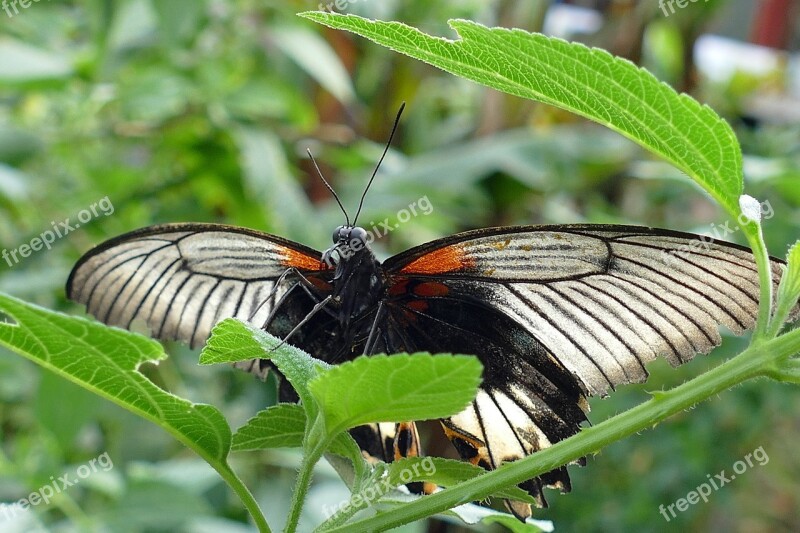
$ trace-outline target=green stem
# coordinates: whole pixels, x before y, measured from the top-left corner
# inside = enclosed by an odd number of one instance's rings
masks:
[[[253,519],[257,528],[260,533],[271,533],[268,523],[257,502],[250,491],[237,475],[233,471],[230,467],[227,462],[220,463],[220,462],[206,458],[206,459],[215,469],[237,495],[243,503]]]
[[[305,501],[312,477],[314,467],[330,444],[330,437],[326,434],[322,418],[318,416],[306,435],[304,446],[304,451],[293,494],[290,511],[284,531],[288,533],[292,533],[296,531],[303,505]]]
[[[765,339],[775,337],[770,332],[770,316],[772,309],[773,291],[771,262],[763,238],[761,224],[752,222],[743,227],[751,248],[753,252],[759,275],[760,297],[758,315],[754,331],[751,340],[751,344],[756,344]]]
[[[768,339],[777,336],[783,327],[798,302],[797,294],[788,287],[794,284],[794,277],[791,272],[792,267],[791,262],[787,267],[780,282],[776,297],[776,309],[772,317],[767,333]]]
[[[771,357],[765,369],[765,375],[771,377],[775,373],[787,372],[790,374],[797,372],[800,367],[800,361],[788,358],[800,352],[800,328],[788,332],[772,340],[763,347],[776,351],[777,355]]]
[[[321,524],[314,530],[321,533],[330,531],[346,522],[359,512],[363,510],[363,507],[352,504],[352,497],[345,506]]]
[[[468,502],[483,499],[501,488],[517,484],[599,450],[608,444],[652,427],[657,423],[704,400],[753,377],[767,375],[782,361],[800,349],[800,329],[780,337],[752,345],[738,356],[691,380],[668,391],[655,393],[650,400],[592,427],[583,429],[579,434],[521,460],[502,466],[496,470],[437,493],[377,515],[346,525],[332,528],[326,531],[383,531],[430,516]]]

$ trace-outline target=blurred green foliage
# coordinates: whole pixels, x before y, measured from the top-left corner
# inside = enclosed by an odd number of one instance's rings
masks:
[[[0,246],[10,251],[107,196],[115,208],[13,266],[0,261],[0,290],[51,308],[82,311],[64,300],[63,286],[73,262],[92,245],[138,227],[168,221],[225,222],[275,233],[320,248],[343,217],[314,173],[304,150],[310,148],[351,212],[381,151],[400,101],[409,102],[397,138],[368,196],[361,221],[378,223],[425,195],[434,207],[430,215],[415,217],[375,244],[382,256],[454,231],[500,224],[592,222],[634,223],[701,232],[725,222],[720,211],[686,179],[615,134],[555,109],[491,91],[349,36],[302,21],[294,13],[318,7],[312,2],[193,0],[90,0],[33,3],[10,18],[0,10]],[[552,507],[535,513],[565,531],[648,530],[798,530],[799,468],[793,447],[800,429],[800,396],[790,388],[759,380],[728,392],[640,436],[610,446],[584,468],[572,468],[573,495],[548,494]],[[13,501],[107,450],[115,468],[68,490],[56,505],[36,507],[36,518],[55,531],[82,531],[106,525],[111,531],[246,531],[244,510],[209,467],[157,428],[4,351],[0,355],[0,501]],[[746,97],[778,83],[780,71],[763,79],[739,73],[725,85],[700,79],[692,87],[682,57],[708,18],[731,13],[692,7],[665,19],[655,9],[638,8],[610,16],[602,30],[586,41],[622,54],[613,29],[634,22],[640,27],[634,56],[661,77],[711,104],[732,123],[743,145],[747,193],[770,203],[775,215],[765,221],[766,243],[780,257],[797,237],[800,220],[800,126],[747,120]],[[169,361],[143,370],[159,385],[183,397],[220,406],[234,428],[275,399],[274,388],[226,368],[197,367],[197,352],[174,344]],[[409,23],[428,32],[452,37],[445,20],[459,16],[487,24],[539,29],[548,2],[364,1],[347,2],[348,12]],[[299,457],[292,453],[238,454],[233,460],[269,516],[284,516]],[[742,349],[742,341],[731,338],[720,350],[676,370],[658,361],[647,385],[624,387],[609,399],[592,401],[595,422],[644,400],[647,392],[678,383]],[[657,512],[761,445],[771,459],[666,523]],[[317,523],[347,492],[330,468],[320,467],[306,512],[308,523]],[[445,453],[446,445],[434,431],[423,437],[432,452]],[[31,531],[35,525],[8,522],[2,531]]]

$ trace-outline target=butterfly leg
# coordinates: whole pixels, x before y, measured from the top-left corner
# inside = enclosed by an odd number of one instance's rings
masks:
[[[316,304],[306,316],[285,336],[279,344],[272,348],[273,351],[279,348],[288,341],[290,337],[294,334],[303,326],[307,323],[321,310],[333,300],[333,295],[329,295],[324,299]]]
[[[396,461],[406,457],[418,457],[422,456],[417,426],[413,421],[396,423],[394,434],[392,455],[386,459]],[[381,331],[380,326],[386,316],[386,309],[384,303],[380,301],[364,349],[364,355],[371,355],[375,353],[379,336]],[[413,482],[406,485],[410,492],[418,494],[432,494],[435,490],[437,485],[427,482]]]
[[[286,269],[276,281],[270,293],[251,314],[248,320],[249,322],[256,315],[263,305],[274,299],[277,292],[281,285],[290,274],[295,275],[299,280],[294,282],[292,286],[287,291],[282,294],[280,299],[273,305],[270,313],[261,328],[266,329],[272,321],[278,309],[280,309],[281,305],[289,295],[298,285],[302,287],[310,298],[316,303],[320,302],[322,298],[317,294],[315,285],[298,270],[294,266]],[[329,309],[325,311],[332,313]]]
[[[378,308],[373,321],[367,341],[364,348],[364,355],[371,355],[375,353],[374,351],[376,344],[379,330],[379,324],[384,317],[385,313],[383,300],[378,304]]]

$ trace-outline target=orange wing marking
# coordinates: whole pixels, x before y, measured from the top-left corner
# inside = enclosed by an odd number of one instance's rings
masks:
[[[466,271],[475,267],[476,262],[474,257],[469,256],[467,252],[459,245],[451,245],[433,251],[423,255],[410,263],[400,270],[401,273],[415,274],[440,274],[452,272],[461,272]]]
[[[283,266],[297,268],[298,270],[315,271],[327,270],[329,267],[319,259],[310,256],[304,253],[288,248],[283,248],[281,251],[284,256],[282,263]]]

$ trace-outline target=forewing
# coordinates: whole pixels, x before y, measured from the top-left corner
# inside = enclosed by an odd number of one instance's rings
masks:
[[[719,325],[739,334],[753,326],[757,315],[759,291],[757,271],[751,252],[743,247],[691,234],[631,226],[569,225],[499,228],[469,232],[424,245],[389,259],[384,265],[395,283],[432,278],[447,282],[450,298],[479,297],[526,328],[567,368],[582,380],[590,394],[603,394],[618,385],[646,380],[645,364],[661,355],[677,366],[699,353],[706,353],[720,343]],[[776,285],[784,267],[782,260],[772,259],[773,278]]]
[[[85,254],[72,270],[65,289],[69,298],[86,305],[88,312],[107,324],[129,328],[134,321],[144,322],[154,337],[164,340],[181,340],[195,347],[207,338],[213,325],[224,318],[237,317],[262,327],[282,291],[274,291],[277,280],[290,268],[294,268],[323,286],[332,275],[320,258],[320,253],[293,242],[260,232],[231,226],[208,224],[169,224],[145,228],[111,239]]]

